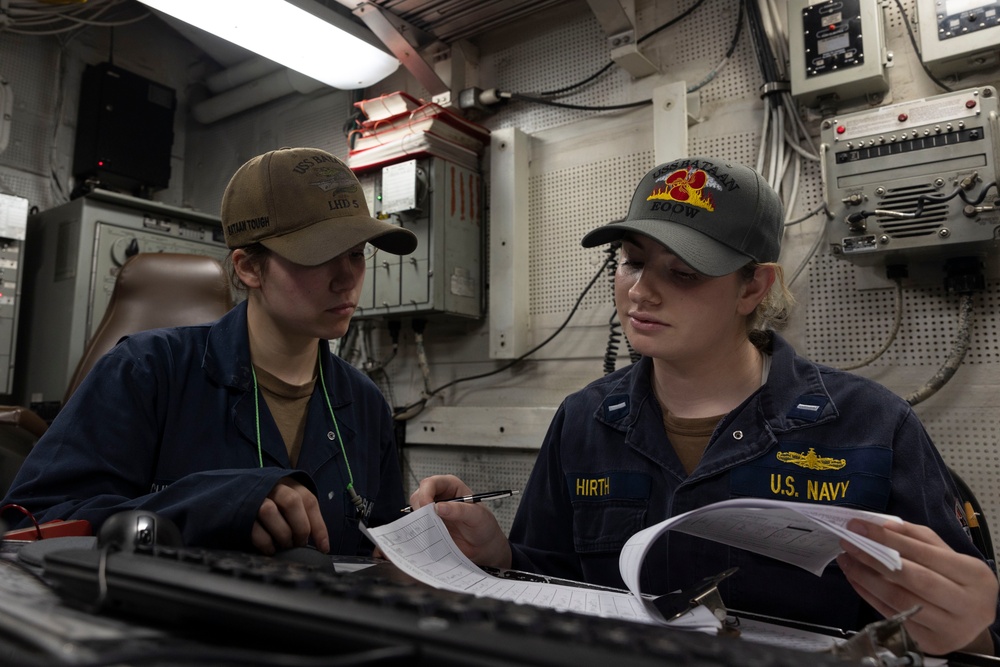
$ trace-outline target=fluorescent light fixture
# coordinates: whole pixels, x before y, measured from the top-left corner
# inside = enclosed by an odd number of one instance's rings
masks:
[[[309,0],[140,0],[143,4],[208,32],[285,66],[338,89],[355,89],[367,87],[381,80],[396,70],[400,64],[397,59],[378,46],[373,36],[366,33],[365,29],[330,9]]]

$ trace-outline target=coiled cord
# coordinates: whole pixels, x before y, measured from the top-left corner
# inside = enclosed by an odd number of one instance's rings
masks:
[[[604,357],[603,368],[605,376],[615,371],[620,344],[623,338],[629,353],[630,362],[635,364],[642,356],[633,349],[627,337],[623,337],[622,326],[617,313],[617,308],[613,306],[612,313],[608,321],[609,329],[609,337]],[[612,243],[606,250],[605,266],[607,267],[612,295],[612,301],[614,301],[614,282],[617,265],[617,253],[621,243]]]
[[[611,316],[608,321],[609,327],[609,335],[604,357],[603,368],[605,376],[615,371],[618,352],[622,336],[621,324],[617,316],[617,310],[613,304]],[[611,243],[605,250],[607,256],[605,262],[607,267],[612,296],[614,300],[614,283],[617,266],[617,253],[620,243]]]

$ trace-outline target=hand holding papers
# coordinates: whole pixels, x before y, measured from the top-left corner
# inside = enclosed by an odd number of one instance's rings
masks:
[[[666,530],[676,530],[763,554],[801,567],[817,575],[841,552],[839,541],[843,538],[876,558],[892,570],[902,568],[899,553],[846,529],[847,522],[854,517],[874,522],[900,521],[895,517],[842,507],[746,498],[722,501],[672,518],[638,532],[626,544],[619,559],[620,572],[630,592],[585,585],[571,586],[545,581],[527,581],[493,576],[471,562],[457,547],[431,503],[387,525],[372,529],[362,526],[363,531],[392,563],[417,580],[438,588],[576,612],[650,623],[667,623],[674,626],[716,631],[720,624],[707,607],[700,605],[673,621],[666,621],[650,597],[641,592],[638,577],[650,546]]]
[[[458,549],[436,511],[434,504],[429,504],[389,524],[376,528],[361,528],[391,562],[413,578],[436,588],[568,611],[647,623],[664,622],[652,604],[625,591],[584,585],[573,586],[544,582],[502,578],[489,574],[473,563]],[[698,607],[669,624],[675,627],[716,631],[721,624],[705,607]]]
[[[847,522],[855,518],[881,524],[891,521],[901,521],[898,517],[838,506],[797,503],[766,499],[743,498],[722,501],[676,516],[636,533],[625,545],[619,560],[621,573],[626,584],[633,593],[639,594],[638,578],[642,562],[652,543],[666,530],[675,530],[751,551],[799,566],[818,576],[833,559],[842,552],[838,540],[843,539],[876,558],[890,570],[899,570],[902,566],[899,553],[847,529]]]

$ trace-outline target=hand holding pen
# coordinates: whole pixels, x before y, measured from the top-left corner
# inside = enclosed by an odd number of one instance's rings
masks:
[[[489,492],[467,495],[435,501],[436,502],[453,502],[476,503],[491,500],[495,500],[510,497],[519,493],[519,490],[499,490]],[[408,506],[401,510],[402,513],[408,513],[412,511],[412,507]]]

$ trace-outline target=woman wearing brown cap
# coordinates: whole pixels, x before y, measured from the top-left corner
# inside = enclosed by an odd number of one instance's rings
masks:
[[[355,368],[331,354],[327,340],[344,336],[356,307],[365,273],[366,247],[406,255],[417,246],[413,233],[370,216],[358,179],[342,161],[320,149],[288,147],[252,158],[234,174],[223,196],[221,218],[234,282],[246,290],[248,298],[219,320],[205,325],[148,331],[125,338],[96,365],[27,458],[4,502],[22,505],[38,519],[88,519],[97,529],[110,515],[133,508],[155,512],[177,523],[187,545],[227,548],[254,548],[265,553],[310,543],[322,551],[344,554],[371,554],[371,547],[358,528],[359,519],[374,525],[398,516],[403,494],[390,409],[376,386]]]

